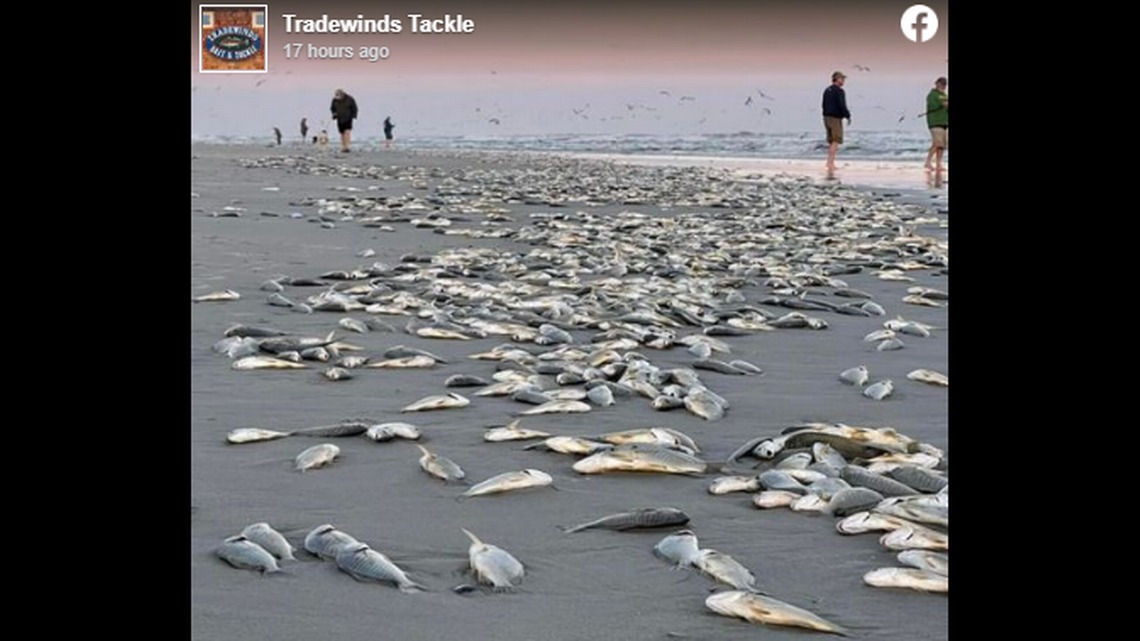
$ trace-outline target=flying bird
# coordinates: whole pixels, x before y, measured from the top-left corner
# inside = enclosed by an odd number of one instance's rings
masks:
[[[870,72],[870,68],[859,64],[854,64],[854,68],[860,71]]]
[[[744,104],[747,106],[751,105],[753,101],[751,96],[748,96]]]

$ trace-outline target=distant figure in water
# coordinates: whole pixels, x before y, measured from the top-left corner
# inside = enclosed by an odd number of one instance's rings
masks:
[[[393,136],[392,132],[395,126],[392,122],[390,116],[385,118],[383,125],[383,127],[385,138],[385,148],[390,148],[391,142],[393,140]]]
[[[273,127],[274,132],[277,146],[280,146],[282,141],[282,133],[278,127]]]
[[[303,141],[307,139],[307,134],[309,129],[307,123],[307,118],[302,118],[300,124],[300,128],[302,140]]]

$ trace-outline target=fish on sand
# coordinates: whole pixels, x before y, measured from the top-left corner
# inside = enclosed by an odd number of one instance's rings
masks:
[[[515,557],[505,550],[495,545],[484,543],[474,534],[466,529],[462,529],[472,542],[469,548],[469,561],[471,569],[479,582],[492,586],[495,591],[509,591],[524,577],[525,571],[524,566]]]
[[[638,528],[649,528],[678,525],[683,525],[689,522],[689,516],[679,509],[670,507],[659,507],[655,508],[642,508],[609,515],[568,528],[564,529],[564,533],[572,533],[594,528],[608,529],[620,531]]]
[[[846,630],[809,611],[761,594],[739,590],[714,593],[706,598],[705,604],[711,610],[721,615],[740,618],[750,622],[768,625],[797,627],[846,636]]]
[[[513,471],[497,475],[479,483],[465,491],[460,498],[464,498],[506,492],[526,488],[547,486],[552,484],[553,478],[548,474],[536,469],[526,469],[519,471]]]

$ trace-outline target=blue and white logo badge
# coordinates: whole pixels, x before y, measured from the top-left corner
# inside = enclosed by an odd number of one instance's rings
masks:
[[[930,8],[924,5],[919,4],[910,6],[902,15],[900,25],[903,33],[911,42],[922,43],[927,42],[935,36],[938,30],[939,22],[936,13]]]
[[[241,26],[220,27],[206,37],[206,46],[209,53],[218,58],[229,61],[235,61],[249,58],[257,54],[262,49],[262,41],[259,35],[251,29]]]

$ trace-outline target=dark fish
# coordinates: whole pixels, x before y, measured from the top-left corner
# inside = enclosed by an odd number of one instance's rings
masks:
[[[903,483],[888,477],[871,472],[861,467],[849,464],[840,471],[840,477],[855,487],[863,487],[872,489],[886,497],[895,496],[909,496],[917,493],[914,489]]]
[[[363,421],[345,421],[345,422],[329,425],[309,427],[296,430],[290,433],[291,435],[323,438],[324,437],[349,437],[364,434],[368,429],[370,424]]]
[[[250,326],[242,324],[237,324],[227,329],[224,334],[225,337],[263,337],[286,336],[288,332],[265,327]]]
[[[642,508],[606,516],[596,520],[565,529],[564,532],[571,533],[587,529],[598,528],[610,529],[620,531],[637,528],[649,528],[679,525],[683,525],[689,522],[689,517],[680,509],[665,507],[657,508]]]

